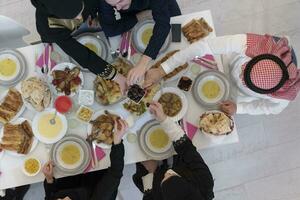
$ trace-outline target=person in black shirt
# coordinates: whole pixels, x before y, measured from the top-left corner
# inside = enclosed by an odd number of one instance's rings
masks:
[[[148,64],[151,60],[156,58],[168,35],[171,27],[170,22],[170,17],[180,15],[181,12],[177,3],[176,0],[102,0],[100,6],[100,13],[99,11],[100,21],[101,25],[107,37],[112,37],[121,34],[130,30],[137,23],[137,19],[136,14],[142,11],[147,10],[151,10],[152,14],[155,24],[152,36],[147,47],[138,63],[136,67],[130,71],[127,77],[127,83],[131,85],[139,81],[144,75]]]
[[[112,146],[110,155],[111,163],[111,167],[106,170],[99,171],[86,174],[82,174],[74,176],[57,179],[53,178],[53,169],[54,167],[51,161],[45,164],[42,170],[45,176],[44,186],[45,192],[45,200],[114,200],[116,197],[121,178],[123,176],[124,160],[124,146],[122,140],[124,134],[128,127],[127,123],[121,119],[116,122],[115,131],[113,140],[114,142]]]
[[[36,24],[37,30],[40,35],[43,42],[50,43],[56,43],[69,55],[83,67],[88,69],[95,74],[99,75],[105,79],[114,80],[119,84],[123,93],[126,88],[126,80],[122,75],[118,74],[115,68],[86,47],[78,42],[72,37],[72,33],[77,30],[82,23],[87,20],[94,21],[98,16],[98,10],[99,0],[31,0],[31,2],[36,9]]]

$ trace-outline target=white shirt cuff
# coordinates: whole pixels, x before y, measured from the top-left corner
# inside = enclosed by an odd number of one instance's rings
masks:
[[[153,180],[154,174],[152,173],[151,173],[147,174],[148,175],[142,177],[143,187],[144,187],[144,191],[151,190],[153,185]]]
[[[164,121],[160,123],[162,127],[167,134],[171,140],[172,141],[176,141],[178,140],[185,135],[185,133],[182,128],[168,117],[164,120]]]

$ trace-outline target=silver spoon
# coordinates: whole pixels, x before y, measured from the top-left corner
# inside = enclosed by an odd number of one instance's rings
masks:
[[[55,119],[57,115],[57,110],[55,110],[54,116],[51,120],[50,118],[50,124],[53,125],[56,123]]]

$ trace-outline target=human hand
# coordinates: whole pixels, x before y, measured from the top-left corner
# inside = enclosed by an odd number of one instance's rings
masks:
[[[128,87],[126,81],[126,79],[122,74],[118,73],[117,74],[113,80],[114,81],[118,83],[120,87],[121,93],[123,95],[125,95],[128,88],[126,87]]]
[[[143,87],[145,88],[149,87],[154,84],[160,81],[166,74],[163,69],[162,67],[158,67],[160,68],[149,69],[146,73],[144,82]]]
[[[140,163],[146,168],[146,170],[150,173],[154,173],[156,170],[158,166],[158,161],[152,160],[147,160],[149,161],[144,161]]]
[[[226,101],[221,102],[220,106],[220,110],[224,112],[230,116],[234,116],[232,115],[236,114],[237,111],[237,107],[236,103],[235,103],[231,101],[228,100]]]
[[[47,183],[53,183],[54,179],[53,178],[53,170],[54,166],[52,161],[49,161],[43,166],[42,171],[45,176]]]
[[[121,119],[117,119],[116,121],[115,119],[115,124],[113,138],[114,144],[116,145],[121,143],[122,139],[128,128],[128,125],[126,121]]]
[[[158,102],[152,101],[154,102],[150,103],[149,109],[151,114],[153,114],[155,117],[159,122],[163,122],[167,117],[163,110],[162,105]]]
[[[141,80],[144,76],[146,71],[146,67],[141,65],[139,65],[135,67],[128,72],[127,79],[127,83],[128,85],[132,85],[137,83],[141,81]]]

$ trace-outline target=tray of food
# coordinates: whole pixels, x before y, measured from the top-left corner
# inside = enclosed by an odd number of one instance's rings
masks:
[[[4,92],[0,95],[0,122],[4,124],[16,119],[24,112],[25,108],[25,106],[20,92],[14,88],[12,88]]]
[[[179,66],[173,70],[173,71],[168,74],[166,74],[163,78],[165,82],[170,82],[175,80],[182,76],[184,73],[188,71],[189,67],[188,63],[184,63],[186,64]],[[159,68],[163,62],[165,62],[167,60],[177,52],[180,50],[175,50],[168,53],[164,56],[151,67],[152,68]]]
[[[94,81],[94,83],[95,97],[97,102],[102,105],[110,105],[115,104],[120,102],[126,98],[125,96],[122,96],[121,91],[119,85],[115,82],[110,80],[106,80],[102,78],[98,75]],[[124,58],[118,57],[113,63],[113,64],[118,71],[120,73],[126,77],[130,69],[133,68],[133,64]]]
[[[60,63],[54,67],[49,75],[49,80],[53,89],[54,92],[57,96],[62,95],[73,96],[83,87],[84,81],[83,73],[82,73],[80,68],[74,64],[70,63]]]
[[[162,106],[165,114],[169,117],[174,121],[178,121],[183,118],[186,113],[188,109],[188,103],[187,99],[185,95],[182,91],[177,88],[171,87],[167,87],[162,89],[155,95],[154,100],[159,102]]]
[[[4,124],[4,125],[0,131],[0,148],[6,151],[9,155],[16,156],[23,156],[28,154],[33,151],[36,147],[38,143],[38,140],[34,137],[32,129],[31,122],[28,120],[23,118],[19,118],[9,123]]]
[[[40,78],[38,77],[31,77],[21,82],[21,93],[24,100],[24,103],[27,108],[35,111],[40,112],[49,107],[51,103],[52,95],[50,90],[50,86]]]
[[[203,133],[210,135],[218,136],[227,135],[231,133],[233,131],[234,127],[234,123],[233,118],[220,111],[215,110],[211,111],[208,111],[204,113],[200,116],[199,127],[200,131]]]
[[[19,51],[15,50],[7,49],[2,49],[4,50],[0,50],[0,85],[8,87],[10,87],[15,85],[25,78],[27,73],[27,66],[26,61],[24,57]]]
[[[154,20],[150,20],[148,19],[146,20],[140,21],[133,27],[131,38],[132,36],[132,42],[134,47],[139,53],[143,54],[148,45],[149,42],[153,34],[153,29],[155,25],[155,24]],[[167,50],[170,45],[172,40],[171,35],[172,34],[169,34],[166,39],[164,44],[163,45],[160,50],[160,53],[162,53]]]
[[[199,18],[201,19],[194,19],[192,20],[182,27],[182,31],[184,35],[190,43],[193,43],[209,35],[213,30],[210,25],[206,22],[204,18]]]

